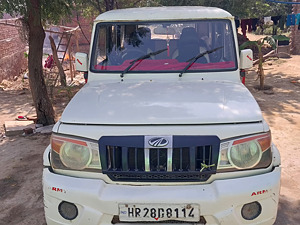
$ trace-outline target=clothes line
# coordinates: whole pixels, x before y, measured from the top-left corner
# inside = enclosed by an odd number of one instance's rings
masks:
[[[272,0],[267,0],[265,1],[270,2],[282,4],[300,4],[300,2],[287,2]]]
[[[298,29],[300,30],[300,25],[299,27],[300,19],[300,13],[298,14],[293,14],[285,16],[279,16],[265,17],[257,18],[243,19],[239,20],[236,16],[235,18],[236,26],[237,28],[241,26],[241,30],[244,36],[246,37],[246,32],[251,33],[249,32],[256,31],[257,27],[260,27],[263,31],[263,25],[267,23],[272,21],[273,23],[273,34],[274,36],[277,32],[277,26],[278,28],[279,26],[280,30],[284,30],[284,25],[286,25],[286,27],[298,25]]]

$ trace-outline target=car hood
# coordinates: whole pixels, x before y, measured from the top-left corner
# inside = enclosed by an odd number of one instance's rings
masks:
[[[168,82],[141,81],[139,82],[91,83],[86,84],[75,96],[66,108],[61,118],[61,122],[65,123],[88,124],[124,125],[159,124],[219,124],[232,123],[255,122],[263,120],[260,108],[251,94],[243,84],[239,83],[204,81],[186,82],[182,81]]]

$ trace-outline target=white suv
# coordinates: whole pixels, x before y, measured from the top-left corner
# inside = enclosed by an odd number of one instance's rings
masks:
[[[53,129],[51,144],[46,150],[44,156],[43,188],[46,220],[49,225],[75,224],[82,225],[163,223],[198,224],[273,224],[276,218],[279,196],[281,168],[279,150],[272,144],[270,130],[256,101],[240,80],[240,70],[252,67],[252,50],[246,50],[239,52],[234,18],[227,12],[217,8],[197,7],[160,7],[158,8],[138,8],[108,11],[97,17],[94,24],[90,54],[77,53],[76,60],[77,70],[87,72],[88,82],[74,97]]]

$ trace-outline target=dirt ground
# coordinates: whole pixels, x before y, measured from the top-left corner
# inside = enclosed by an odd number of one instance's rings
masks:
[[[255,97],[263,112],[264,117],[271,128],[273,141],[280,151],[282,165],[281,188],[281,192],[278,215],[275,225],[294,224],[299,224],[300,218],[300,214],[296,212],[300,211],[300,167],[298,163],[300,160],[300,141],[299,137],[300,133],[300,78],[299,74],[300,68],[300,56],[293,56],[289,59],[268,60],[265,64],[266,84],[273,88],[263,92],[255,89],[258,83],[254,81],[257,76],[254,72],[249,73],[249,76],[246,82],[249,89]]]
[[[2,125],[6,120],[12,120],[19,115],[26,115],[32,108],[32,101],[30,93],[26,88],[26,83],[21,82],[19,86],[4,91],[0,89],[0,178],[0,225],[41,225],[45,224],[43,208],[42,183],[42,158],[44,149],[49,143],[50,136],[38,134],[24,137],[25,136],[4,137]],[[259,84],[256,80],[257,75],[254,70],[250,71],[246,79],[247,86],[253,94],[258,102],[263,112],[264,116],[271,128],[273,140],[281,152],[282,167],[281,192],[278,215],[275,225],[294,225],[299,224],[300,218],[299,209],[300,211],[300,167],[298,163],[300,159],[300,78],[299,74],[300,68],[300,56],[293,56],[289,59],[273,59],[269,60],[265,63],[266,85],[271,86],[271,89],[264,91],[258,91],[255,87]],[[56,89],[54,101],[58,117],[68,101],[68,91],[62,92]],[[78,88],[73,89],[74,93]]]

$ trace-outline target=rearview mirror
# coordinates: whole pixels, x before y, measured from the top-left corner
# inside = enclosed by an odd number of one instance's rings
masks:
[[[75,60],[76,70],[82,72],[87,72],[88,70],[88,57],[86,53],[76,53],[75,56]]]
[[[174,35],[176,33],[174,28],[170,28],[169,26],[169,28],[160,26],[160,27],[155,28],[154,30],[154,34],[163,35]]]
[[[253,51],[250,49],[243,49],[245,50],[241,50],[240,55],[240,69],[251,69],[249,68],[253,67]]]

